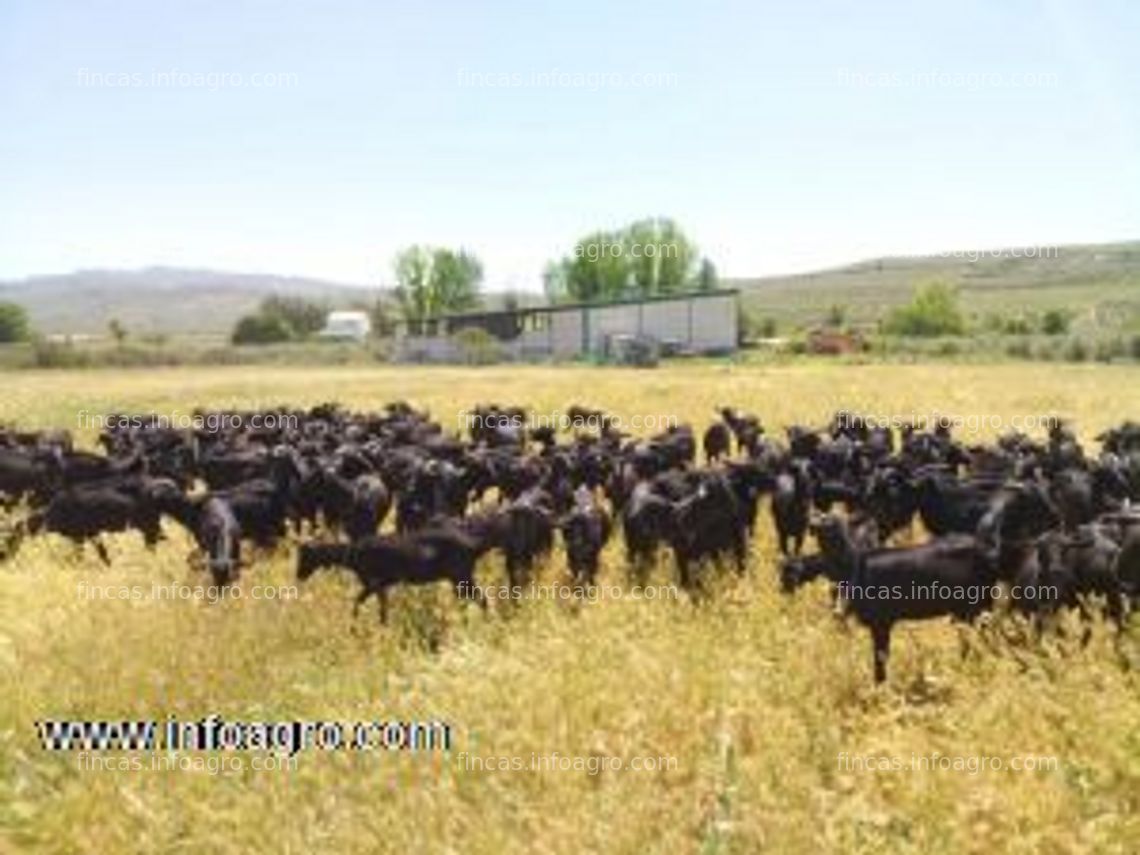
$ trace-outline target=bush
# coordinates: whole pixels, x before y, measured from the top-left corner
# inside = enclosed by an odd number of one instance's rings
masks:
[[[1108,363],[1113,361],[1114,359],[1123,358],[1128,352],[1123,340],[1116,338],[1099,342],[1096,348],[1095,357],[1097,361]]]
[[[30,326],[26,310],[20,305],[9,302],[0,302],[0,343],[12,343],[28,341],[30,335]]]
[[[1067,346],[1064,354],[1066,360],[1076,362],[1082,362],[1088,359],[1088,346],[1080,339],[1072,339]]]
[[[1070,313],[1064,310],[1056,309],[1046,311],[1042,318],[1041,331],[1047,335],[1059,335],[1066,334],[1069,329],[1071,318]]]
[[[1006,347],[1006,354],[1011,357],[1015,358],[1028,359],[1032,359],[1032,353],[1028,340],[1021,338],[1009,343]]]
[[[451,338],[458,348],[461,359],[467,364],[478,365],[490,364],[499,361],[503,358],[503,350],[500,341],[487,331],[477,327],[469,327],[454,334]]]
[[[259,312],[263,317],[277,319],[289,330],[291,338],[306,338],[322,330],[329,310],[325,304],[309,300],[302,297],[292,297],[272,295],[262,301]]]
[[[1006,319],[1003,325],[1003,332],[1008,335],[1028,335],[1033,331],[1030,320],[1021,316]]]
[[[1130,349],[1131,355],[1134,360],[1140,361],[1140,335],[1135,335],[1131,338]]]
[[[805,340],[798,338],[791,341],[787,344],[787,352],[793,355],[804,355],[808,353],[808,345]]]
[[[940,282],[933,282],[919,288],[910,304],[895,309],[888,316],[884,324],[884,332],[900,336],[933,337],[943,335],[962,335],[965,329],[964,319],[958,305],[957,293],[950,285]]]
[[[288,341],[292,338],[293,332],[288,323],[278,316],[259,314],[243,316],[237,324],[232,335],[232,343],[236,345],[260,345],[280,343]]]
[[[89,363],[89,354],[85,351],[79,349],[69,342],[53,341],[37,336],[32,341],[31,363],[33,367],[42,368],[66,368],[83,367]]]

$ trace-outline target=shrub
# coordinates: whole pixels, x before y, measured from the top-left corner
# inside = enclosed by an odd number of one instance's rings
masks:
[[[70,341],[54,341],[37,336],[33,339],[31,360],[34,367],[43,368],[67,368],[84,367],[90,363],[90,355],[88,351],[76,348]]]
[[[290,297],[278,295],[271,295],[262,301],[259,312],[262,316],[279,320],[290,331],[290,337],[306,338],[321,330],[324,326],[328,310],[325,304],[300,297]]]
[[[1032,331],[1032,325],[1028,318],[1021,316],[1020,316],[1005,319],[1002,331],[1006,334],[1011,335],[1029,335]]]
[[[286,321],[277,316],[261,314],[243,316],[238,322],[232,335],[232,342],[236,345],[261,345],[285,342],[291,340],[293,331]]]
[[[18,304],[9,302],[0,302],[0,343],[13,343],[27,341],[30,336],[30,326],[26,310]]]
[[[1020,338],[1009,343],[1006,347],[1006,353],[1009,357],[1024,359],[1032,359],[1032,354],[1028,339]]]
[[[1140,360],[1140,335],[1135,335],[1131,337],[1130,350],[1132,358],[1136,360]]]
[[[1041,331],[1047,335],[1062,335],[1068,332],[1071,320],[1071,316],[1069,312],[1059,309],[1052,309],[1045,312],[1042,318]]]
[[[1076,362],[1082,362],[1088,359],[1088,346],[1080,339],[1072,339],[1067,346],[1064,354],[1066,360]]]
[[[1098,342],[1095,353],[1095,360],[1107,363],[1111,362],[1115,359],[1124,357],[1127,352],[1124,342],[1118,338]]]
[[[945,282],[933,282],[920,287],[916,292],[910,304],[895,309],[888,316],[884,324],[884,331],[890,334],[904,336],[933,337],[943,335],[961,335],[965,328],[963,316],[959,308],[955,289]]]
[[[451,337],[458,349],[461,359],[468,364],[478,365],[489,364],[499,361],[503,358],[503,351],[500,341],[487,331],[477,327],[469,327],[456,333]]]

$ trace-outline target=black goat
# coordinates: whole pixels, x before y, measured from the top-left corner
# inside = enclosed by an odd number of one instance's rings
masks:
[[[723,456],[727,456],[731,451],[731,434],[729,429],[723,422],[714,422],[706,430],[703,436],[703,449],[708,462],[712,463]]]
[[[93,542],[100,559],[106,564],[110,564],[110,557],[100,535],[134,529],[141,532],[147,547],[153,549],[161,539],[160,512],[156,504],[145,497],[130,495],[112,487],[77,487],[62,491],[55,496],[44,510],[30,515],[26,526],[28,533],[54,532],[80,545],[88,541]]]
[[[812,501],[812,485],[807,460],[794,460],[788,470],[776,475],[774,492],[772,498],[771,509],[776,529],[779,548],[783,555],[789,555],[789,541],[793,542],[795,554],[799,554],[802,550],[804,540],[808,530]]]
[[[562,519],[560,525],[565,543],[569,567],[577,582],[593,585],[597,575],[600,554],[611,534],[612,524],[610,515],[596,500],[587,488],[581,487],[575,492],[573,508]]]
[[[420,585],[446,580],[453,585],[457,598],[462,599],[474,597],[485,609],[486,603],[474,581],[475,564],[483,549],[482,545],[455,527],[427,529],[412,535],[376,535],[350,544],[336,543],[319,543],[303,544],[299,551],[297,576],[303,582],[321,568],[339,566],[351,570],[363,586],[355,601],[354,615],[369,597],[376,596],[379,600],[381,621],[386,623],[388,616],[388,597],[390,588],[400,583]]]
[[[900,620],[921,620],[945,616],[972,621],[992,606],[996,574],[983,549],[972,536],[954,536],[938,539],[917,547],[862,551],[855,545],[843,520],[830,514],[813,527],[824,557],[835,563],[841,577],[840,590],[846,606],[870,631],[873,644],[875,680],[880,683],[886,680],[892,626]]]

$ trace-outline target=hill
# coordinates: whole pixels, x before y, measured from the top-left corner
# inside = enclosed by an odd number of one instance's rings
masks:
[[[832,305],[843,305],[849,320],[856,323],[874,322],[892,307],[908,301],[916,284],[931,279],[945,279],[959,287],[964,307],[973,315],[1039,313],[1052,308],[1069,309],[1100,326],[1135,328],[1140,319],[1140,241],[1120,243],[1039,248],[1035,257],[1013,257],[1008,249],[996,258],[992,253],[970,252],[941,256],[880,258],[843,267],[801,275],[729,280],[724,284],[741,289],[745,307],[756,317],[772,317],[782,325],[818,324]]]
[[[1014,257],[1009,250],[993,253],[967,252],[943,256],[881,258],[812,273],[776,277],[728,279],[723,284],[740,289],[746,310],[755,318],[772,317],[783,327],[817,325],[833,305],[843,306],[849,322],[873,323],[893,307],[909,300],[916,283],[943,278],[959,286],[966,309],[975,316],[1033,314],[1057,307],[1074,311],[1083,325],[1140,332],[1140,241],[1041,248],[1033,257]],[[338,308],[374,302],[379,289],[309,278],[160,267],[132,271],[90,270],[0,283],[0,299],[16,302],[28,308],[35,328],[46,333],[102,334],[113,317],[135,333],[228,334],[239,316],[252,310],[267,294],[278,294],[323,300]],[[502,307],[504,294],[488,294],[487,308]],[[519,295],[523,304],[530,304],[532,295]]]
[[[302,296],[327,301],[331,306],[344,307],[358,302],[373,303],[378,290],[315,279],[261,274],[243,274],[165,267],[153,267],[135,271],[87,270],[61,275],[39,276],[16,281],[0,282],[0,299],[16,302],[28,309],[35,328],[45,333],[103,334],[114,317],[135,333],[222,334],[230,332],[237,318],[253,309],[266,295]]]

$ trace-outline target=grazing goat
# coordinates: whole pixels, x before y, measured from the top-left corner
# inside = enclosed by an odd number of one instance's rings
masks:
[[[841,577],[840,590],[846,606],[870,631],[873,644],[875,682],[886,681],[891,632],[894,624],[902,620],[922,620],[945,616],[971,621],[991,607],[996,574],[983,549],[972,536],[954,536],[938,539],[917,547],[863,551],[855,545],[844,521],[838,516],[828,515],[813,527],[823,555],[836,566]]]
[[[381,621],[387,624],[389,589],[398,584],[423,585],[445,580],[451,583],[458,599],[474,597],[485,609],[486,605],[479,588],[474,584],[474,568],[482,549],[480,544],[453,527],[427,529],[412,535],[374,535],[350,544],[340,543],[319,543],[303,544],[299,551],[297,576],[300,581],[308,579],[319,569],[336,566],[347,568],[356,575],[362,586],[354,604],[354,616],[369,597],[376,596],[379,600]]]

